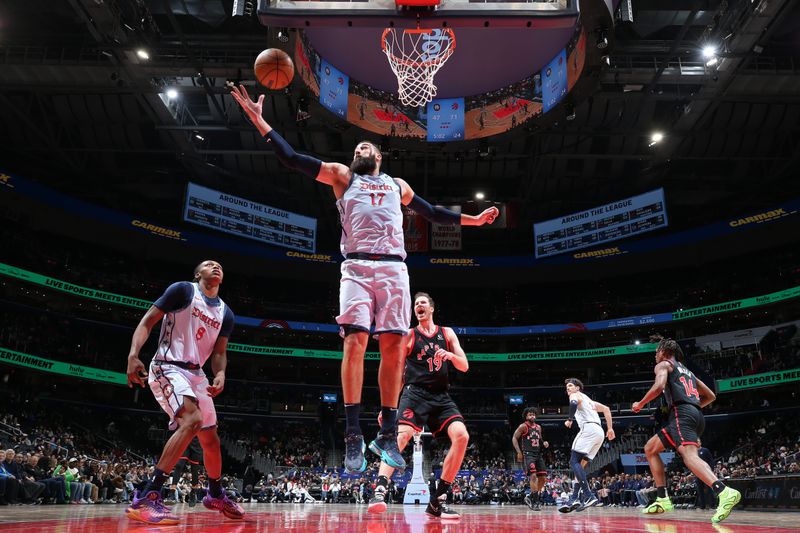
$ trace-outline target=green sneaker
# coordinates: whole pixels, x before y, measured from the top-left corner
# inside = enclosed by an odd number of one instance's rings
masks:
[[[718,523],[726,519],[729,515],[734,506],[735,506],[741,501],[741,493],[735,489],[727,487],[718,495],[719,503],[715,513],[711,519],[712,523]]]
[[[674,509],[673,505],[669,497],[664,498],[657,498],[655,502],[651,504],[642,510],[642,514],[661,514],[670,511]]]

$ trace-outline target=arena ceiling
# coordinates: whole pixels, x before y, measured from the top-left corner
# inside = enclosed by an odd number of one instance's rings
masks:
[[[576,107],[574,121],[561,116],[548,125],[529,124],[484,141],[442,144],[383,139],[390,174],[405,178],[429,200],[445,203],[469,201],[478,189],[492,199],[517,205],[519,227],[498,238],[496,231],[473,238],[483,252],[530,244],[530,224],[662,186],[666,188],[672,227],[688,227],[796,196],[800,189],[794,176],[800,155],[800,3],[787,0],[633,0],[633,22],[616,21],[616,44],[607,69],[589,74],[597,78],[597,92]],[[263,48],[279,46],[278,29],[262,27],[254,16],[231,17],[233,0],[28,0],[4,3],[0,9],[0,125],[2,168],[103,204],[133,213],[146,213],[166,224],[178,224],[185,184],[189,180],[321,219],[321,241],[335,242],[337,213],[329,189],[281,168],[227,94],[226,81],[252,80],[252,59]],[[354,144],[370,134],[339,120],[316,104],[296,77],[292,90],[268,93],[265,115],[297,149],[317,154],[325,160],[350,161]],[[707,43],[718,47],[718,63],[709,68],[700,51]],[[306,96],[311,118],[298,124],[296,117],[299,100]],[[180,87],[180,98],[168,106],[161,96],[168,87]],[[658,130],[666,135],[661,143],[649,147],[651,132]],[[137,57],[139,47],[149,51],[149,61]]]

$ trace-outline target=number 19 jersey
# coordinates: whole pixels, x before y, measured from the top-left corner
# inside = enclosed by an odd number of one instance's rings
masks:
[[[414,336],[412,349],[406,359],[404,381],[406,385],[410,384],[419,386],[433,392],[445,392],[449,386],[449,363],[434,355],[439,348],[450,351],[450,347],[442,327],[438,326],[432,336],[428,337],[417,327],[413,329],[411,334]]]
[[[401,205],[401,192],[399,184],[390,176],[383,173],[376,176],[353,174],[350,185],[343,195],[336,203],[340,215],[342,230],[340,246],[342,254],[359,253],[391,255],[401,256],[405,260],[406,254],[404,245],[403,220]]]

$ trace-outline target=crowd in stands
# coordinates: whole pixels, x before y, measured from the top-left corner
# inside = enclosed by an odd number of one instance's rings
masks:
[[[757,262],[742,258],[740,269],[731,269],[727,260],[705,266],[701,276],[694,269],[674,270],[664,276],[645,274],[580,283],[520,286],[513,289],[446,287],[438,288],[434,296],[440,304],[437,316],[452,325],[502,326],[600,320],[703,306],[780,290],[800,283],[796,249],[779,249],[772,252],[770,275],[765,275],[763,253],[759,252]],[[157,267],[149,257],[133,257],[113,250],[87,245],[80,240],[36,231],[19,222],[9,221],[0,229],[0,240],[6,253],[0,253],[0,261],[80,285],[153,301],[173,281],[190,278],[192,265],[165,262],[160,256]],[[326,282],[310,280],[297,281],[244,274],[231,265],[222,293],[238,314],[264,318],[331,323],[338,310],[338,284],[336,278]],[[263,292],[255,291],[251,287],[270,287]],[[580,298],[570,298],[570,294],[580,294]]]
[[[138,455],[94,438],[93,432],[81,429],[51,413],[29,407],[0,414],[0,504],[29,503],[110,503],[127,501],[152,470],[157,450],[154,446]],[[369,500],[377,477],[378,461],[372,461],[363,475],[356,477],[345,475],[340,466],[327,464],[328,457],[320,444],[320,427],[310,422],[305,424],[282,422],[260,428],[260,438],[244,432],[233,438],[249,449],[245,464],[250,464],[255,453],[274,458],[275,472],[260,472],[251,466],[236,474],[243,479],[235,484],[233,474],[226,483],[229,493],[243,501],[278,502],[364,503]],[[725,430],[723,436],[708,438],[721,450],[714,467],[720,477],[750,477],[799,473],[800,441],[798,423],[790,417],[771,416],[736,425],[737,433]],[[455,504],[520,504],[528,489],[524,473],[509,462],[510,438],[505,429],[483,431],[471,430],[472,438],[464,463],[449,497]],[[611,463],[593,478],[593,486],[605,506],[644,506],[652,496],[652,479],[644,472],[629,474],[618,472],[619,465]],[[565,467],[569,438],[556,437],[545,455],[550,472],[543,502],[554,505],[572,485]],[[679,460],[670,471],[670,491],[676,504],[688,507],[696,505],[697,481],[685,469]],[[170,481],[164,489],[171,501],[186,501],[198,485],[192,485],[188,472]],[[447,451],[446,443],[435,441],[428,445],[428,460],[434,472],[438,470]],[[410,473],[395,478],[390,494],[395,502],[401,501]],[[620,436],[651,436],[653,428],[633,425],[620,430]],[[633,449],[620,449],[621,453],[642,451]],[[110,425],[107,432],[113,435],[117,431]],[[724,443],[733,443],[732,449],[725,449]]]

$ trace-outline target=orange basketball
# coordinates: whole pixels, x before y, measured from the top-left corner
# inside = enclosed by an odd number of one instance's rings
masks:
[[[292,79],[294,74],[294,68],[293,63],[289,55],[282,50],[275,48],[270,48],[261,52],[256,59],[254,66],[255,75],[258,82],[268,89],[282,89],[288,86]]]

